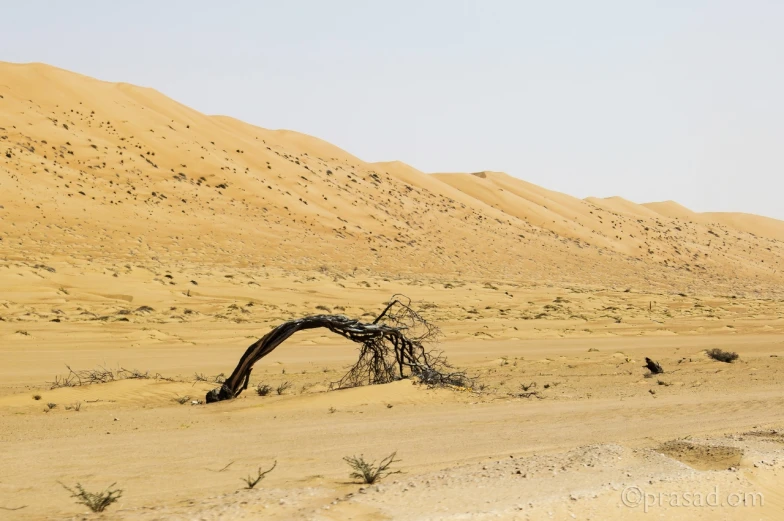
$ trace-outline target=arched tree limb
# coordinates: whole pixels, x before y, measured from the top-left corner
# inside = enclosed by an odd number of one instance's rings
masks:
[[[207,393],[205,402],[210,403],[234,398],[247,388],[253,366],[296,332],[316,328],[325,328],[354,342],[361,344],[359,359],[344,377],[331,387],[343,388],[369,384],[386,383],[409,376],[415,376],[428,385],[450,385],[467,386],[469,380],[463,373],[447,371],[451,368],[440,353],[425,350],[423,342],[436,339],[439,330],[431,325],[410,307],[410,301],[396,294],[381,314],[370,324],[341,315],[316,315],[288,321],[278,326],[247,348],[232,373],[221,386]]]

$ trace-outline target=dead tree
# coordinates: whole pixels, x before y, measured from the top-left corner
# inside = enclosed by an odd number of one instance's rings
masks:
[[[412,376],[429,385],[452,385],[466,387],[470,385],[470,380],[464,373],[451,371],[451,367],[440,352],[426,350],[422,343],[435,340],[439,332],[437,328],[429,323],[410,307],[410,300],[396,294],[379,316],[370,324],[341,315],[315,315],[288,321],[278,326],[247,348],[232,373],[221,386],[208,392],[205,401],[209,403],[235,398],[247,388],[253,366],[296,332],[316,328],[325,328],[354,342],[361,344],[359,359],[340,380],[332,384],[331,388],[344,388],[366,385],[387,383]]]

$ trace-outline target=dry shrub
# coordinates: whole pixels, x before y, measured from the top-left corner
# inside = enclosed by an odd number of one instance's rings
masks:
[[[375,462],[366,462],[363,455],[347,457],[343,458],[353,470],[349,477],[357,479],[366,484],[372,484],[381,479],[391,474],[401,473],[398,471],[388,471],[389,467],[394,463],[401,460],[395,460],[396,451],[382,459],[377,466]]]
[[[739,355],[735,352],[725,351],[718,348],[714,348],[705,352],[711,358],[715,360],[727,363],[731,363],[739,358]]]
[[[123,491],[119,489],[112,490],[116,483],[111,484],[106,490],[96,493],[92,493],[85,490],[81,484],[77,483],[74,490],[61,483],[59,484],[71,493],[71,497],[76,499],[77,503],[85,505],[93,512],[103,512],[109,506],[118,500],[122,495]]]

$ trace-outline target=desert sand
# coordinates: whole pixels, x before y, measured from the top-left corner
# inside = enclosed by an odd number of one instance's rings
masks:
[[[784,519],[784,278],[784,222],[756,215],[694,212],[672,201],[638,204],[619,197],[578,199],[496,172],[426,174],[399,161],[369,163],[317,138],[286,130],[267,130],[226,117],[203,115],[149,88],[104,82],[44,65],[0,63],[0,469],[0,519],[445,519]],[[393,294],[402,294],[443,333],[437,346],[455,366],[476,378],[471,389],[429,388],[410,380],[342,390],[329,390],[356,358],[357,346],[322,329],[299,333],[255,366],[250,388],[235,400],[207,405],[200,402],[221,376],[230,373],[247,346],[284,320],[329,312],[372,321]],[[397,450],[399,472],[369,486],[352,480],[343,457],[362,454],[376,461]],[[124,496],[101,515],[76,504],[59,482],[96,491],[116,482]],[[115,380],[89,385],[59,387],[70,370],[107,369]],[[277,466],[254,490],[245,490],[241,479],[277,461]],[[739,353],[739,360],[724,364],[705,355],[713,347]],[[684,506],[684,493],[708,498],[705,506]],[[666,372],[648,376],[644,358],[657,360]],[[253,386],[290,387],[260,397]]]

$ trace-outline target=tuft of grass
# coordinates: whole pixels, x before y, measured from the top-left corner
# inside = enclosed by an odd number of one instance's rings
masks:
[[[292,382],[287,381],[282,383],[276,388],[276,394],[281,395],[288,389],[292,386]]]
[[[272,390],[271,386],[267,384],[260,383],[255,387],[256,393],[260,396],[266,396],[270,394]]]
[[[246,484],[246,489],[252,489],[269,473],[276,467],[278,461],[275,461],[272,467],[266,471],[262,471],[260,466],[258,470],[257,476],[253,477],[249,475],[249,476],[245,478],[241,478]]]
[[[57,407],[57,404],[55,403],[50,402],[46,404],[49,410],[53,409]]]
[[[42,399],[40,398],[42,398],[40,394],[35,394],[34,396],[33,394],[33,399],[37,401]]]
[[[382,459],[377,466],[375,462],[367,462],[362,455],[343,458],[354,471],[350,473],[350,477],[359,480],[365,484],[373,484],[383,478],[391,474],[401,473],[398,471],[390,471],[389,469],[392,464],[401,460],[395,460],[396,451]]]
[[[539,391],[531,390],[537,386],[536,382],[531,382],[533,383],[527,385],[521,382],[520,386],[521,392],[516,395],[523,398],[528,398],[535,397],[539,399],[542,399],[538,392]]]
[[[725,351],[718,348],[712,348],[714,349],[707,350],[706,353],[709,357],[715,360],[727,363],[731,363],[739,358],[739,356],[736,352]]]
[[[119,489],[112,490],[116,483],[111,484],[103,491],[96,493],[87,492],[78,482],[75,486],[76,490],[72,489],[60,482],[58,483],[71,493],[71,498],[75,498],[77,503],[85,505],[93,512],[103,512],[109,506],[114,503],[122,496],[123,490]]]
[[[81,402],[75,402],[65,407],[66,410],[72,410],[75,412],[79,412],[81,408]]]

